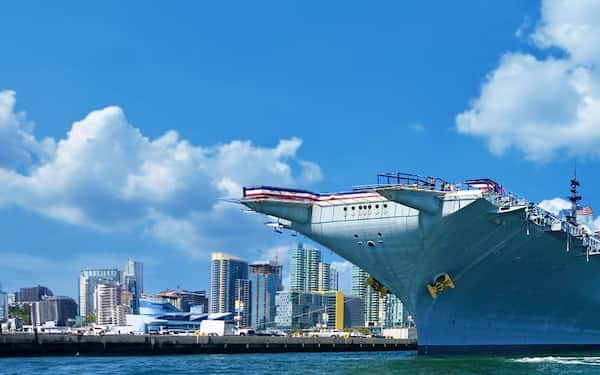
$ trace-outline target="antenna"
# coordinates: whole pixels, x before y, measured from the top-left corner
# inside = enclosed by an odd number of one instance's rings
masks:
[[[582,196],[578,195],[578,187],[580,186],[580,182],[577,180],[576,173],[577,172],[576,167],[576,162],[575,160],[574,169],[574,173],[573,177],[570,181],[570,190],[571,194],[568,200],[572,203],[570,215],[566,218],[571,224],[577,225],[577,206],[578,202],[582,200]]]

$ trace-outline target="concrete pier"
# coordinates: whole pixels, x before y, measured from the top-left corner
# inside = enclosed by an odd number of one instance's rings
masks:
[[[408,351],[417,349],[416,341],[408,339],[351,338],[277,337],[249,336],[227,336],[217,337],[197,336],[119,335],[89,336],[53,334],[10,334],[0,336],[0,357],[19,356],[74,355],[154,355],[177,354],[218,354],[308,352],[380,351]]]

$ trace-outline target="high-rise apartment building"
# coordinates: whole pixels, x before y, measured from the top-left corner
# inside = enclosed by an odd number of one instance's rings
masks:
[[[91,269],[87,270],[81,270],[79,278],[79,315],[84,316],[95,313],[97,309],[95,294],[96,287],[100,282],[119,283],[121,279],[121,272],[117,269]]]
[[[234,282],[234,295],[235,293],[234,310],[235,314],[234,318],[238,323],[239,327],[247,327],[250,325],[251,313],[252,315],[251,306],[251,302],[250,279],[236,279]]]
[[[369,274],[365,271],[357,266],[353,265],[352,270],[352,295],[362,298],[364,302],[364,316],[365,326],[379,326],[380,314],[380,295],[367,284],[367,279],[369,278]]]
[[[344,293],[340,291],[329,291],[327,292],[322,292],[323,313],[321,315],[322,324],[324,325],[322,328],[344,330],[344,310],[345,304]]]
[[[276,305],[276,295],[279,290],[282,290],[282,265],[267,263],[256,264],[250,265],[250,274],[249,276],[251,288],[251,301],[250,305],[251,309],[251,325],[257,329],[264,329],[275,325]]]
[[[352,295],[354,296],[363,298],[365,296],[367,287],[366,280],[367,282],[368,275],[365,271],[357,266],[352,265]]]
[[[124,292],[125,290],[133,295],[129,302],[129,306],[135,314],[139,314],[139,301],[143,292],[143,263],[129,259],[122,275],[121,285]]]
[[[43,297],[41,301],[31,303],[30,318],[31,324],[35,326],[40,326],[47,322],[52,322],[58,326],[66,326],[69,320],[75,318],[78,312],[76,302],[72,298],[64,296],[52,296],[48,297]]]
[[[403,326],[404,320],[404,305],[398,297],[393,294],[388,294],[385,298],[385,305],[384,328],[398,328]]]
[[[291,251],[290,289],[296,291],[319,291],[319,280],[318,276],[319,270],[319,264],[321,261],[321,253],[318,249],[298,243],[298,245]]]
[[[337,270],[331,266],[330,271],[329,286],[329,290],[339,290],[339,274]]]
[[[366,283],[370,275],[362,269],[353,265],[352,270],[352,292],[353,296],[359,297],[363,300],[364,308],[364,324],[368,327],[375,327],[388,328],[396,327],[402,324],[403,314],[404,314],[402,302],[393,294],[388,294],[383,297]]]
[[[321,323],[324,310],[323,301],[323,294],[316,292],[290,291],[279,291],[276,296],[276,315],[275,320],[277,328],[289,330],[290,329],[307,329],[312,328]]]
[[[317,291],[327,291],[331,290],[330,286],[331,268],[330,264],[321,262],[318,265],[318,282]]]
[[[235,256],[218,252],[211,255],[210,280],[209,312],[213,313],[234,312],[236,296],[235,289],[235,280],[242,279],[248,279],[248,263],[245,261]]]
[[[97,313],[96,317],[97,319],[97,323],[101,325],[123,325],[123,314],[119,315],[119,310],[118,306],[123,306],[119,309],[123,309],[124,305],[120,305],[120,296],[121,288],[118,282],[100,281],[96,284],[95,293],[96,309]]]

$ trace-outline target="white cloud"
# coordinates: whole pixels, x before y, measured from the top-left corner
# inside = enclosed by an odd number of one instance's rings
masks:
[[[472,101],[468,109],[456,117],[457,132],[483,138],[487,142],[491,152],[500,155],[512,147],[520,151],[529,159],[542,162],[551,160],[559,154],[600,156],[600,74],[596,65],[600,60],[600,46],[597,42],[600,37],[600,3],[593,1],[543,1],[541,19],[531,37],[538,48],[558,47],[566,52],[566,57],[554,57],[540,58],[524,53],[506,53],[501,59],[498,68],[488,74],[482,85],[480,96]]]
[[[4,291],[15,291],[21,287],[26,287],[40,284],[48,287],[55,293],[77,298],[76,281],[81,269],[100,267],[123,269],[127,260],[126,255],[117,255],[112,253],[74,254],[68,257],[57,258],[52,256],[34,255],[21,251],[0,249],[3,258],[11,261],[0,262],[0,273],[7,284]],[[155,264],[154,259],[148,256],[135,259],[151,265]]]
[[[352,278],[352,263],[345,261],[335,261],[331,263],[331,267],[335,269],[338,273],[339,278],[338,279],[339,289],[343,291],[348,294],[352,293],[351,292]]]
[[[0,96],[0,206],[11,204],[66,222],[107,231],[137,229],[188,251],[194,255],[204,255],[227,244],[243,244],[244,240],[228,241],[235,229],[243,233],[244,227],[260,219],[249,215],[239,215],[239,208],[219,201],[220,197],[240,197],[242,186],[250,184],[274,184],[291,185],[312,183],[322,178],[318,164],[298,158],[297,153],[303,142],[300,138],[283,139],[273,148],[254,146],[251,141],[234,141],[209,147],[197,146],[179,138],[177,132],[169,131],[157,139],[149,139],[137,128],[128,123],[124,113],[119,107],[109,107],[92,112],[80,121],[74,123],[66,137],[56,142],[50,138],[40,142],[35,139],[31,125],[25,121],[25,115],[14,112],[15,92],[1,91]]]
[[[555,215],[558,215],[560,211],[572,208],[571,207],[571,203],[565,199],[559,198],[550,199],[541,201],[538,205],[545,210]]]
[[[331,267],[335,269],[340,273],[351,272],[352,267],[352,263],[348,261],[335,261],[331,263]]]
[[[38,142],[33,135],[33,124],[27,121],[25,113],[18,113],[13,110],[16,102],[16,95],[14,91],[0,91],[0,146],[0,167],[18,168],[29,165],[32,161],[41,159],[45,160],[49,154],[53,152],[55,146],[53,140],[48,139]]]
[[[546,48],[555,46],[565,50],[574,62],[584,64],[600,62],[600,45],[597,40],[600,33],[600,3],[595,0],[545,0],[542,4],[542,18],[532,37],[539,47]]]

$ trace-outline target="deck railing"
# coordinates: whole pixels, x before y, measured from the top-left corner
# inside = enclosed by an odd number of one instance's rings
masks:
[[[550,212],[536,205],[527,202],[521,199],[506,199],[509,197],[501,197],[491,199],[499,207],[506,207],[507,204],[510,207],[528,205],[526,209],[526,220],[538,226],[544,227],[546,230],[555,231],[561,231],[568,234],[567,242],[571,241],[571,238],[581,241],[581,245],[586,249],[586,256],[600,255],[600,238],[587,230],[583,225],[570,222],[559,218]],[[568,250],[570,246],[566,245]]]
[[[586,248],[587,256],[600,255],[600,237],[588,231],[584,226],[561,219],[550,212],[524,199],[511,194],[505,194],[501,185],[490,179],[465,180],[466,189],[477,188],[484,191],[483,196],[492,203],[502,210],[514,207],[526,207],[526,220],[551,231],[561,231],[569,235],[568,243],[572,237],[580,241],[582,246]],[[444,191],[459,190],[463,188],[462,184],[453,184],[441,178],[404,173],[379,173],[377,177],[377,185],[364,186],[360,188],[402,185],[422,189]]]

